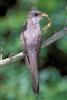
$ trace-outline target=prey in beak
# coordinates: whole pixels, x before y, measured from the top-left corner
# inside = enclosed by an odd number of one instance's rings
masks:
[[[43,17],[47,17],[48,19],[48,23],[45,27],[41,28],[45,31],[51,26],[51,21],[48,15],[49,14],[43,13],[41,13],[40,16]]]

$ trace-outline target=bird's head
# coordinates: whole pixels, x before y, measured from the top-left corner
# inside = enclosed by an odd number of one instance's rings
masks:
[[[28,19],[30,19],[34,22],[32,23],[39,23],[39,22],[42,18],[43,17],[48,17],[48,14],[40,12],[41,11],[35,10],[31,10],[33,11],[30,11],[28,15]]]

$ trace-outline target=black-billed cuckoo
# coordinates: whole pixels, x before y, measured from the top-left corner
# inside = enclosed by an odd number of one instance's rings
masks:
[[[25,50],[24,54],[25,52],[25,59],[28,66],[31,74],[32,84],[32,88],[34,93],[38,93],[39,91],[39,79],[38,74],[37,61],[37,57],[40,46],[41,38],[41,31],[39,21],[40,23],[41,18],[45,16],[46,17],[48,17],[48,15],[37,10],[33,10],[29,12],[26,22],[22,29],[21,35],[20,39],[21,37],[21,44],[24,50]]]

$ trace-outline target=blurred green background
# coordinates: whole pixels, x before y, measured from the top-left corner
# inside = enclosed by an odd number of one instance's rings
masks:
[[[32,92],[31,85],[31,80],[29,71],[23,59],[19,61],[9,64],[2,66],[0,66],[0,100],[67,100],[67,34],[64,35],[66,36],[64,36],[60,39],[46,48],[42,48],[40,51],[38,60],[38,64],[40,81],[40,92],[39,94],[35,94]],[[58,31],[62,30],[63,28],[67,26],[67,0],[27,0],[0,0],[0,56],[1,54],[3,55],[3,59],[11,56],[12,55],[19,53],[23,50],[21,50],[20,41],[20,31],[23,24],[25,20],[28,13],[31,9],[32,8],[36,7],[40,11],[48,13],[51,19],[52,23],[52,25],[46,33],[43,30],[42,35],[42,37],[44,40],[48,38],[54,34]],[[42,27],[47,24],[46,18],[41,21],[41,27]]]

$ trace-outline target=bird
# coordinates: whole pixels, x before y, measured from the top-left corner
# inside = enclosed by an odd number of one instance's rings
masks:
[[[24,24],[22,28],[22,30],[20,34],[21,46],[23,49],[25,57],[26,64],[27,64],[30,71],[30,73],[32,84],[32,89],[34,93],[39,93],[39,81],[38,68],[37,59],[41,44],[41,33],[40,20],[44,17],[48,17],[48,14],[44,13],[40,12],[42,11],[36,10],[31,10],[28,14],[28,15]]]

